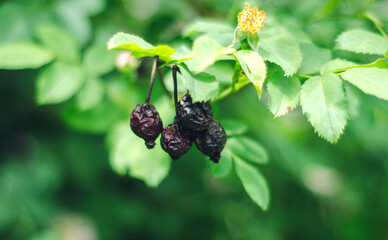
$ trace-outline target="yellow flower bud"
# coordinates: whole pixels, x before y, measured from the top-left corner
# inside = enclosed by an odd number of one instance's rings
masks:
[[[238,25],[241,30],[245,32],[250,32],[252,35],[256,33],[261,29],[263,28],[265,20],[265,13],[263,10],[259,11],[257,7],[253,7],[251,8],[249,3],[245,3],[245,7],[242,11],[238,13]]]

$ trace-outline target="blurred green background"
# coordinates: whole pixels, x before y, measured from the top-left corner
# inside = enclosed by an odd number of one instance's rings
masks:
[[[268,152],[271,162],[260,168],[266,177],[271,190],[271,202],[268,211],[262,211],[249,199],[235,174],[231,172],[226,178],[218,179],[211,176],[204,157],[193,147],[187,155],[170,165],[170,159],[161,171],[157,165],[151,174],[169,175],[155,188],[148,187],[144,182],[126,175],[127,167],[112,161],[112,144],[117,134],[133,134],[116,127],[129,122],[129,114],[135,105],[145,99],[152,59],[130,60],[124,72],[115,67],[118,52],[106,53],[106,43],[113,34],[120,31],[136,34],[153,44],[168,43],[174,46],[186,45],[190,47],[193,38],[182,35],[182,31],[196,19],[205,18],[220,21],[236,27],[236,15],[243,5],[243,1],[223,0],[2,0],[0,4],[0,45],[18,42],[32,42],[42,45],[45,41],[41,34],[47,24],[58,29],[66,36],[53,34],[57,39],[57,55],[63,54],[60,61],[82,68],[91,86],[88,93],[80,94],[62,103],[38,106],[40,86],[36,83],[47,67],[30,70],[0,70],[0,239],[11,240],[27,239],[36,240],[63,239],[69,240],[120,239],[262,239],[267,240],[290,239],[388,239],[388,103],[366,95],[350,85],[345,86],[351,98],[349,105],[352,118],[338,144],[332,145],[318,137],[298,108],[284,117],[274,119],[268,109],[266,96],[259,102],[254,88],[250,86],[212,105],[217,117],[237,119],[248,126],[249,136],[260,142]],[[372,24],[358,14],[366,9],[388,26],[388,1],[344,0],[264,0],[251,3],[265,10],[269,18],[274,17],[281,23],[291,24],[305,32],[319,47],[333,49],[336,37],[345,29],[358,28],[376,31]],[[151,102],[156,100],[172,112],[172,105],[164,96],[160,83],[156,82]],[[351,59],[358,63],[371,62],[371,56],[332,51],[333,56]],[[233,71],[232,65],[219,68],[226,81]],[[126,151],[127,157],[131,159],[131,151]],[[52,64],[62,65],[57,59]],[[147,185],[157,185],[150,180]]]

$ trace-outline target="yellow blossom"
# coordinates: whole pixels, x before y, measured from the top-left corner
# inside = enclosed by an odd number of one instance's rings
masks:
[[[263,10],[259,11],[257,7],[253,7],[251,8],[249,3],[245,3],[245,7],[242,11],[238,13],[238,25],[241,30],[245,32],[250,32],[252,35],[259,31],[259,30],[263,28],[265,20],[265,13]]]

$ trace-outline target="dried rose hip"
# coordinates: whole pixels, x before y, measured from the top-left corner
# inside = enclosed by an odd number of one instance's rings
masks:
[[[176,114],[178,122],[185,128],[196,131],[200,131],[205,130],[212,121],[213,115],[212,108],[209,101],[207,102],[193,102],[191,96],[187,93],[178,103],[176,107]]]
[[[180,156],[184,155],[191,147],[192,143],[192,141],[184,129],[175,122],[169,125],[163,129],[163,132],[161,138],[161,145],[164,151],[165,151],[170,155],[173,160],[177,160]]]
[[[216,163],[218,163],[218,162],[220,158],[220,154],[224,147],[225,146],[227,137],[224,129],[218,121],[214,120],[210,123],[210,124],[207,129],[197,134],[197,136],[195,140],[195,143],[198,149],[204,154],[210,157],[210,160]]]
[[[155,146],[155,140],[163,130],[163,125],[158,113],[155,108],[152,104],[145,103],[143,104],[138,104],[132,112],[130,118],[130,125],[133,132],[138,136],[144,139],[147,147],[149,150]]]

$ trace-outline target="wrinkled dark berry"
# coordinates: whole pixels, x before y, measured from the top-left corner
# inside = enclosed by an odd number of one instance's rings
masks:
[[[163,125],[158,113],[153,105],[145,103],[146,104],[138,104],[132,112],[130,118],[130,125],[133,132],[138,136],[144,139],[146,144],[147,148],[152,149],[155,145],[155,140],[163,130]]]
[[[172,123],[163,129],[163,132],[161,138],[161,145],[164,151],[165,151],[170,155],[172,159],[176,160],[181,156],[185,154],[191,147],[192,143],[192,141],[188,135],[183,128],[178,125],[178,123]]]
[[[196,131],[200,131],[205,130],[212,121],[213,115],[212,108],[209,101],[207,102],[193,102],[191,96],[187,93],[178,103],[176,107],[176,113],[178,122],[184,127],[188,129]]]
[[[227,137],[224,129],[218,121],[214,120],[210,124],[207,129],[197,134],[195,141],[195,143],[198,149],[204,154],[210,157],[210,160],[216,163],[218,163],[218,162],[220,158],[220,154],[224,147],[225,146]]]

